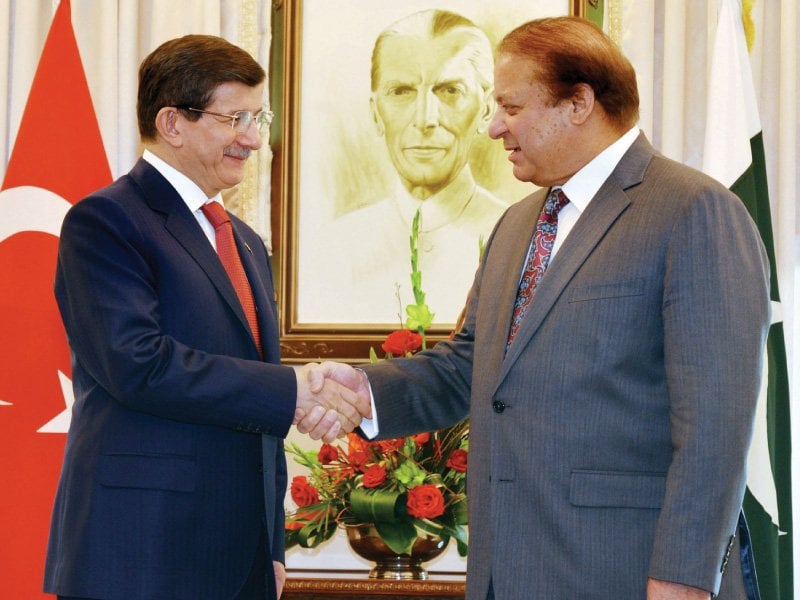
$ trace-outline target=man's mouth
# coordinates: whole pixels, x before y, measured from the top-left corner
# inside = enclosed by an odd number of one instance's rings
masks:
[[[445,148],[437,146],[430,146],[427,145],[423,146],[412,146],[404,148],[404,153],[421,158],[436,157],[447,151]]]
[[[225,156],[241,160],[245,160],[249,157],[251,150],[244,148],[226,148],[224,151],[224,156]]]

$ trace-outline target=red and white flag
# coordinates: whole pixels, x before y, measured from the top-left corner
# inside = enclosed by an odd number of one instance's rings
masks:
[[[0,346],[0,452],[3,508],[0,512],[0,598],[29,599],[46,596],[41,591],[50,515],[61,464],[72,401],[70,357],[67,342],[54,299],[53,286],[60,225],[68,208],[87,194],[111,182],[111,175],[72,26],[69,0],[60,1],[44,47],[0,191]]]

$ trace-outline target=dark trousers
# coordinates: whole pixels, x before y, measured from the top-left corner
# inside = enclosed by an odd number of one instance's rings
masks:
[[[274,597],[274,576],[270,577],[271,582],[269,584],[272,588],[273,594],[267,594],[267,577],[268,573],[272,573],[272,562],[267,560],[265,542],[266,536],[262,534],[257,547],[257,552],[247,579],[234,600],[269,600]]]
[[[267,596],[267,560],[265,548],[262,540],[258,547],[259,549],[255,558],[247,579],[234,600],[269,600],[272,596]],[[57,596],[57,600],[100,600],[102,599],[83,598],[68,596]]]

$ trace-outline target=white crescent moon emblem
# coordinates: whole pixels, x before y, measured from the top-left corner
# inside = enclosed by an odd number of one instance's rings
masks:
[[[67,200],[49,190],[33,186],[21,186],[0,191],[0,243],[16,234],[28,231],[46,233],[59,238],[62,221],[72,205]],[[66,407],[64,413],[46,425],[41,431],[56,432],[66,432],[69,425],[69,409],[71,405],[71,391],[64,385],[69,383],[69,379],[59,371]],[[0,406],[12,406],[12,403],[0,400]]]
[[[31,186],[21,186],[0,191],[0,243],[17,233],[28,231],[47,233],[58,237],[63,219],[69,209],[72,205],[65,199],[51,191],[42,188]]]

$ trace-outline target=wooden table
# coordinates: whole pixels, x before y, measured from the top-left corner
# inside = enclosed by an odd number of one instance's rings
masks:
[[[463,600],[465,596],[465,582],[464,575],[455,573],[439,574],[432,573],[428,580],[421,581],[374,579],[369,578],[367,572],[331,572],[289,571],[287,581],[281,600],[341,600],[351,598],[361,600],[387,600],[391,598],[399,600],[409,600],[419,598],[430,600]]]

